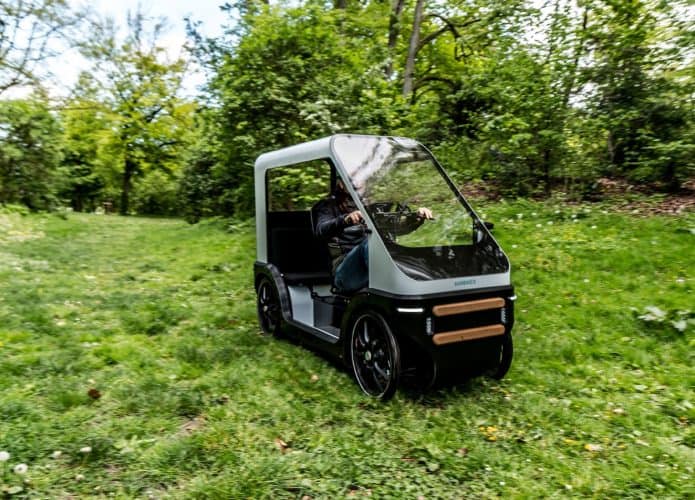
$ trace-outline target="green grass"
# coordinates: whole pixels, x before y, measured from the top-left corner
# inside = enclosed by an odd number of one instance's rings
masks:
[[[496,223],[495,235],[510,256],[518,297],[514,364],[505,381],[477,379],[461,386],[419,396],[400,393],[387,405],[366,400],[348,374],[301,346],[260,335],[256,321],[252,269],[255,256],[253,222],[238,224],[231,230],[219,220],[191,226],[177,220],[71,214],[67,216],[0,214],[0,449],[11,453],[10,461],[0,465],[0,483],[21,495],[44,497],[77,496],[243,498],[330,498],[367,496],[378,498],[579,497],[693,497],[695,457],[693,323],[682,333],[668,322],[646,322],[637,318],[647,306],[656,306],[675,318],[679,310],[694,310],[695,216],[653,217],[614,213],[610,208],[514,202],[484,205],[479,211]],[[11,471],[17,463],[27,463],[29,472],[22,476]]]

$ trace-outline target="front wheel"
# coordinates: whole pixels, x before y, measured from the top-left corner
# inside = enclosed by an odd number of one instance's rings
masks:
[[[489,376],[495,379],[500,380],[506,375],[511,365],[513,354],[513,343],[511,333],[506,333],[501,343],[500,348],[496,362],[489,372]]]
[[[395,394],[400,374],[400,348],[385,319],[377,313],[367,312],[360,315],[352,325],[349,341],[349,354],[355,378],[363,392],[372,397],[385,401],[389,399]]]
[[[273,282],[266,277],[262,277],[257,289],[257,310],[259,323],[263,332],[267,334],[278,335],[280,331],[281,323],[281,307],[278,292]]]

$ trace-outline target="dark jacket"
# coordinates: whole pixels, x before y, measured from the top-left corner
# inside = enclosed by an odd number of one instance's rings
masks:
[[[329,251],[333,260],[333,267],[334,271],[346,254],[359,244],[366,238],[366,234],[362,233],[354,234],[346,234],[344,230],[351,225],[345,221],[345,217],[349,212],[342,213],[334,196],[332,196],[321,201],[311,210],[314,218],[314,232],[317,237],[323,240],[327,241]],[[357,208],[353,206],[351,211]]]

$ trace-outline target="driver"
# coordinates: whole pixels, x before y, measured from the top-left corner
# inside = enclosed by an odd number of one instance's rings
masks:
[[[343,182],[339,179],[336,184],[333,194],[320,202],[315,209],[316,216],[315,233],[317,237],[328,240],[328,246],[332,261],[332,266],[335,287],[343,293],[351,293],[367,286],[368,282],[368,250],[366,232],[358,230],[347,229],[364,224],[363,216],[346,190]],[[430,209],[423,207],[418,209],[417,213],[420,220],[434,219]]]

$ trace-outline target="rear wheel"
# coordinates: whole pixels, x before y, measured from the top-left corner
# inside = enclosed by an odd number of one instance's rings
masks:
[[[388,400],[395,394],[400,374],[400,348],[395,338],[383,317],[377,313],[367,312],[360,315],[352,325],[349,341],[349,351],[351,363],[356,380],[364,393],[372,397],[383,400]]]
[[[280,331],[282,317],[281,314],[281,309],[278,292],[273,282],[264,276],[259,283],[257,290],[257,310],[259,323],[263,332],[267,334],[277,335]]]

